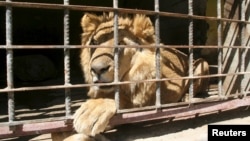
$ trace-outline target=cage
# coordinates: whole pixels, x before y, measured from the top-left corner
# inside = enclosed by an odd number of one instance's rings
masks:
[[[159,99],[162,95],[159,84],[156,89],[156,101],[154,105],[127,109],[119,109],[119,103],[117,113],[109,123],[114,126],[123,124],[170,118],[187,118],[221,112],[250,105],[249,91],[250,87],[249,83],[250,71],[249,59],[250,33],[250,23],[249,18],[250,0],[201,0],[197,1],[187,0],[164,1],[160,0],[148,0],[144,2],[137,0],[108,0],[102,1],[98,0],[86,1],[88,0],[74,1],[66,0],[62,1],[58,0],[51,1],[47,0],[40,1],[36,0],[8,0],[0,2],[0,67],[0,102],[1,106],[0,121],[0,138],[4,138],[36,134],[61,132],[73,130],[72,123],[72,115],[75,111],[87,98],[86,94],[89,87],[97,84],[86,84],[80,66],[79,53],[82,47],[81,42],[81,34],[80,19],[86,11],[99,14],[105,12],[114,12],[114,16],[122,13],[129,14],[145,14],[149,16],[155,28],[156,44],[152,46],[157,50],[161,48],[175,48],[188,55],[189,69],[188,75],[180,78],[190,80],[188,95],[183,96],[182,101],[166,104],[161,103]],[[114,56],[115,66],[115,82],[108,84],[117,86],[115,97],[118,104],[120,95],[119,86],[128,84],[153,82],[157,84],[177,78],[164,78],[157,74],[155,79],[123,82],[118,79],[118,62],[119,56],[117,52]],[[192,60],[200,57],[204,58],[209,63],[210,74],[199,76],[194,76]],[[199,95],[198,97],[194,96],[194,85],[192,81],[199,78],[209,78],[209,86],[206,92]],[[160,73],[159,57],[155,63],[158,74]],[[160,51],[156,51],[156,57],[160,55]],[[122,47],[115,43],[114,48]],[[113,40],[117,40],[116,34]],[[118,27],[117,22],[114,27]]]

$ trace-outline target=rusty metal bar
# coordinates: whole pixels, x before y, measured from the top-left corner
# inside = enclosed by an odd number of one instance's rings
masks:
[[[3,138],[7,138],[20,136],[24,136],[38,134],[42,134],[56,132],[70,131],[73,129],[72,126],[73,125],[65,125],[64,121],[63,120],[61,121],[48,122],[36,123],[27,123],[23,125],[16,126],[16,128],[15,132],[9,130],[7,126],[3,127],[0,126],[0,139]]]
[[[156,78],[157,80],[161,79],[161,67],[160,58],[161,60],[160,55],[160,47],[159,49],[160,41],[160,18],[159,14],[156,14],[155,17],[155,31],[156,41],[155,45],[156,47],[155,60],[156,74]],[[160,108],[161,106],[161,82],[159,81],[160,82],[156,82],[156,100],[155,104],[157,108]],[[154,3],[155,4],[154,9],[156,13],[159,13],[160,12],[159,7],[159,0],[155,0]]]
[[[186,118],[191,118],[199,116],[200,114],[203,115],[214,113],[222,113],[220,112],[231,110],[245,106],[249,106],[250,101],[250,97],[246,97],[243,99],[236,99],[225,101],[220,101],[209,103],[195,104],[190,107],[190,106],[179,107],[175,108],[162,109],[161,111],[149,110],[151,111],[145,111],[133,113],[127,113],[115,116],[109,121],[111,121],[110,125],[118,125],[128,123],[133,123],[147,121],[161,119],[171,118],[175,118],[176,119],[185,117]]]
[[[236,109],[242,107],[249,106],[250,101],[250,97],[248,96],[242,99],[236,99],[224,101],[209,102],[209,103],[194,104],[192,107],[186,106],[179,107],[173,108],[162,109],[161,111],[151,110],[133,113],[131,113],[119,114],[113,117],[110,121],[110,125],[113,126],[129,123],[134,123],[152,120],[163,119],[174,118],[174,120],[177,120],[185,118],[186,119],[194,118],[194,117],[206,115],[206,114],[219,113],[230,110]],[[15,136],[19,136],[35,134],[39,133],[40,134],[55,132],[66,131],[71,131],[73,126],[69,125],[65,125],[63,121],[52,121],[54,122],[49,122],[37,123],[27,124],[17,127],[15,133],[11,131],[8,130],[8,127],[1,127],[0,125],[0,138],[6,138]]]
[[[68,48],[72,49],[83,48],[87,47],[90,48],[105,48],[105,46],[93,45],[86,46],[84,45],[69,45],[65,46],[61,45],[14,45],[8,46],[4,45],[0,45],[0,49],[7,49],[5,48],[12,49],[46,49],[61,49]],[[217,48],[215,47],[224,48],[238,48],[236,49],[241,48],[245,48],[242,46],[228,46],[220,45],[222,46],[208,45],[207,46],[201,45],[193,45],[193,48]],[[117,45],[117,47],[122,48],[152,48],[152,45],[125,45],[127,46],[121,45]],[[187,45],[165,45],[161,44],[157,47],[162,48],[189,48],[189,46]],[[114,46],[109,46],[112,47],[116,47]]]
[[[117,12],[136,14],[136,13],[140,14],[153,15],[159,14],[161,16],[165,16],[181,18],[188,18],[192,17],[194,19],[213,20],[219,20],[229,22],[243,22],[240,20],[231,19],[223,18],[217,19],[216,17],[200,16],[194,15],[190,15],[178,13],[165,12],[161,12],[157,13],[158,12],[148,10],[144,10],[120,8],[115,9],[111,7],[101,7],[95,6],[71,5],[53,4],[39,3],[21,2],[8,2],[0,1],[0,6],[8,6],[26,8],[37,8],[42,9],[40,8],[47,9],[63,10],[66,9],[80,11],[94,11],[99,12],[101,11],[106,12],[119,11]],[[249,24],[250,22],[250,21],[243,21],[244,23]]]
[[[238,73],[233,73],[219,74],[215,74],[199,76],[195,76],[191,78],[187,76],[188,77],[174,78],[161,78],[160,80],[152,79],[145,80],[131,81],[126,81],[114,83],[107,83],[89,84],[81,84],[67,85],[69,86],[63,85],[58,85],[42,86],[30,87],[12,88],[8,88],[0,89],[0,93],[13,92],[29,91],[38,90],[43,90],[56,89],[73,88],[77,88],[90,87],[94,85],[97,86],[102,86],[119,85],[129,84],[138,83],[151,82],[155,82],[162,81],[160,82],[172,80],[189,79],[207,78],[218,77],[223,77],[235,75],[249,75],[250,73],[250,72],[236,72]]]
[[[222,100],[216,96],[212,96],[208,98],[204,99],[197,99],[193,100],[192,105],[195,104],[211,103],[221,101],[219,102],[224,101],[235,99],[235,97],[239,95],[239,93],[237,92],[235,93],[233,93],[227,97],[227,99]],[[120,110],[120,113],[124,113],[139,112],[144,111],[153,110],[158,107],[154,106],[147,106],[145,107],[136,108],[130,109],[126,109]],[[167,109],[173,108],[187,106],[191,107],[190,106],[190,102],[178,102],[176,103],[163,104],[162,103],[161,108],[169,108]],[[250,94],[250,91],[246,92],[249,94]]]
[[[217,25],[218,23],[217,30],[217,36],[218,52],[218,57],[217,55],[218,63],[218,68],[217,72],[218,74],[222,74],[223,71],[222,70],[223,51],[222,38],[222,21],[220,20],[216,21],[218,22]],[[218,95],[222,100],[224,96],[223,94],[222,79],[222,77],[218,77]],[[220,19],[221,19],[222,15],[221,17],[222,12],[221,14],[221,9],[222,3],[221,5],[221,0],[217,0],[217,18]]]
[[[241,65],[241,71],[236,73],[226,74],[219,73],[215,75],[197,76],[193,76],[192,62],[193,62],[193,40],[193,19],[209,19],[218,21],[218,35],[221,34],[221,21],[237,22],[245,24],[250,22],[244,21],[241,16],[241,20],[236,20],[224,19],[217,15],[217,18],[193,15],[193,0],[189,0],[189,15],[179,14],[177,13],[159,12],[159,0],[155,0],[155,11],[149,11],[126,9],[122,9],[118,8],[118,0],[113,0],[113,8],[97,7],[98,10],[94,9],[95,7],[83,6],[77,6],[69,5],[68,0],[64,0],[64,5],[52,4],[47,4],[11,2],[10,0],[5,0],[8,2],[0,2],[0,6],[3,5],[7,6],[6,12],[6,46],[1,47],[7,49],[7,77],[8,85],[6,89],[0,89],[0,92],[9,92],[9,112],[15,111],[13,107],[10,111],[10,107],[14,105],[14,92],[17,91],[38,90],[55,89],[65,89],[65,95],[66,115],[69,119],[71,110],[70,103],[70,93],[69,88],[88,87],[93,84],[88,84],[70,85],[69,48],[72,48],[69,44],[69,26],[69,10],[78,10],[85,11],[84,7],[88,7],[90,11],[98,11],[102,9],[109,11],[114,11],[114,36],[115,40],[114,47],[117,49],[114,57],[115,63],[115,76],[114,83],[104,84],[97,84],[100,85],[116,85],[117,87],[115,98],[117,102],[119,110],[119,85],[135,83],[150,82],[161,82],[176,79],[188,79],[192,80],[197,78],[220,77],[231,75],[241,75],[250,74],[250,72],[244,72],[245,61]],[[190,47],[189,66],[190,73],[188,77],[178,78],[169,78],[161,79],[156,77],[156,80],[151,80],[127,82],[119,82],[119,73],[118,75],[119,66],[118,62],[119,58],[119,48],[124,46],[118,46],[118,12],[140,13],[156,15],[155,25],[156,33],[156,45],[157,49],[161,47],[174,47],[165,45],[163,46],[159,44],[159,26],[159,16],[163,15],[184,18],[190,18],[189,33],[189,46],[184,47]],[[32,87],[14,88],[13,83],[12,65],[13,53],[12,49],[16,47],[21,48],[25,46],[12,46],[12,27],[11,20],[12,6],[37,8],[56,9],[60,9],[65,11],[64,18],[64,46],[58,47],[64,49],[64,59],[65,81],[65,85],[52,86]],[[245,96],[243,99],[237,99],[212,102],[210,98],[207,100],[201,101],[205,103],[198,103],[191,101],[194,95],[190,95],[190,100],[192,104],[190,108],[186,102],[180,103],[168,104],[166,109],[159,111],[154,111],[155,106],[151,107],[145,107],[145,109],[131,109],[134,110],[150,110],[141,112],[133,113],[119,114],[111,120],[111,125],[115,125],[159,119],[172,118],[191,118],[200,114],[209,114],[233,109],[244,106],[249,106],[250,101],[250,97],[248,96],[249,92],[244,90]],[[72,130],[71,126],[66,124],[62,121],[56,121],[54,122],[32,123],[25,123],[24,125],[16,126],[15,132],[9,130],[9,127],[0,127],[0,138],[5,137],[26,135],[30,134],[45,133],[63,131]],[[9,123],[6,125],[15,125],[17,122],[10,119],[16,115],[9,115]],[[245,47],[244,38],[241,38],[242,42],[240,48]],[[164,108],[165,107],[156,101],[156,106],[160,106]],[[221,41],[218,41],[218,46],[223,48]],[[189,91],[193,94],[192,86],[191,83]],[[55,48],[51,46],[38,46],[42,48],[48,47]],[[76,48],[80,48],[83,46],[72,46]],[[234,46],[229,46],[229,48],[238,48]],[[222,0],[218,0],[217,6]],[[244,55],[240,57],[244,60]],[[206,45],[200,48],[208,47]],[[184,46],[176,46],[177,48]],[[157,52],[156,54],[156,61],[157,59]],[[9,26],[7,24],[9,20]],[[98,47],[97,45],[92,47]],[[244,78],[241,82],[243,83]],[[67,111],[67,106],[69,107]]]
[[[66,86],[69,85],[70,85],[70,52],[69,48],[64,48],[64,82]],[[66,9],[64,11],[64,46],[68,46],[69,44],[69,11],[70,10]],[[66,111],[65,116],[67,117],[71,116],[71,92],[69,88],[65,88],[65,109]],[[69,5],[69,0],[64,0],[64,5]]]
[[[189,21],[188,34],[189,32],[188,40],[188,44],[190,48],[189,49],[189,77],[193,77],[194,76],[193,71],[193,30],[194,32],[193,27],[193,18],[190,18]],[[194,94],[193,87],[194,87],[193,84],[193,79],[190,79],[189,92],[189,101],[191,105],[193,97]],[[191,16],[193,15],[193,0],[188,0],[188,15]]]
[[[31,120],[15,121],[11,123],[12,124],[6,122],[0,123],[0,127],[5,126],[10,126],[8,125],[15,126],[19,126],[25,124],[37,123],[46,122],[52,122],[64,120],[67,120],[71,122],[72,118],[72,116],[68,117],[61,117],[51,118],[39,119]],[[153,110],[157,107],[153,106],[147,106],[145,107],[129,109],[124,109],[120,110],[122,114],[123,113],[139,112],[143,111],[148,110]],[[218,97],[213,96],[206,99],[197,99],[192,103],[194,104],[198,104],[209,103],[221,101]],[[173,108],[187,106],[189,105],[189,102],[177,102],[179,103],[175,103],[163,104],[161,108]],[[230,100],[235,99],[236,96],[240,94],[237,92],[237,93],[232,94],[226,98],[228,99],[226,100]],[[78,103],[74,106],[80,106],[80,103]],[[250,91],[246,92],[249,94],[250,94]]]
[[[6,60],[7,78],[7,88],[11,89],[12,88],[14,87],[13,76],[13,50],[11,49],[6,48]],[[12,7],[10,6],[6,6],[6,44],[7,46],[11,46],[12,44]],[[14,96],[14,92],[8,92],[8,109],[9,121],[10,123],[14,121],[15,117],[15,105]],[[11,0],[6,0],[7,2],[11,2]]]
[[[120,82],[119,81],[119,50],[118,46],[119,36],[118,21],[119,23],[118,18],[118,11],[114,11],[114,32],[113,30],[114,34],[114,83]],[[115,99],[117,110],[118,113],[120,109],[120,90],[118,85],[116,86],[115,87]],[[118,8],[118,0],[113,0],[113,8],[116,9]]]
[[[240,72],[245,72],[246,70],[246,60],[245,60],[247,52],[246,45],[246,39],[245,35],[246,31],[246,24],[242,23],[240,23],[240,30],[241,46],[246,48],[242,48],[238,49],[240,50]],[[242,0],[241,2],[240,9],[240,19],[241,21],[245,21],[246,19],[246,7],[245,3],[246,5],[246,0]],[[241,95],[246,96],[246,92],[245,87],[246,89],[247,83],[246,77],[247,76],[243,75],[241,77],[241,90],[240,88]]]
[[[72,121],[72,116],[68,117],[64,117],[66,116],[62,117],[50,118],[41,119],[25,120],[17,121],[13,121],[11,124],[7,122],[2,122],[0,123],[0,127],[7,126],[21,126],[25,124],[32,124],[46,122],[53,122],[65,120],[71,119]],[[80,104],[77,105],[80,106]]]

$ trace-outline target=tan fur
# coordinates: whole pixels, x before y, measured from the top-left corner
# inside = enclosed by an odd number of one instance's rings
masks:
[[[119,16],[118,24],[119,34],[119,44],[124,45],[152,45],[152,48],[142,48],[138,49],[134,48],[126,48],[120,50],[119,57],[119,81],[133,81],[155,79],[156,75],[155,60],[155,50],[154,46],[155,42],[154,28],[149,18],[143,15],[136,14],[132,17],[126,16]],[[114,79],[114,51],[113,44],[114,46],[113,29],[114,25],[113,18],[113,13],[109,14],[105,14],[101,16],[97,16],[93,14],[85,14],[82,19],[81,24],[83,29],[82,40],[82,45],[86,45],[95,44],[103,46],[96,49],[83,48],[81,54],[81,63],[86,82],[91,84],[94,83],[111,83]],[[114,86],[112,86],[102,89],[102,87],[94,86],[89,89],[88,95],[93,98],[82,104],[82,105],[76,112],[74,116],[74,127],[77,132],[94,136],[99,133],[103,132],[108,124],[109,120],[116,112],[116,106],[114,100]],[[136,82],[135,83],[123,85],[120,86],[120,108],[130,108],[151,105],[155,103],[156,82],[146,82],[142,83]],[[188,76],[188,56],[175,49],[169,48],[165,49],[160,49],[161,54],[161,58],[160,62],[161,66],[161,78],[179,78],[184,76]],[[188,80],[178,79],[172,80],[161,82],[161,103],[179,102],[181,99],[188,90],[189,84]],[[209,72],[207,63],[204,60],[200,59],[194,62],[194,75],[198,76],[208,74]],[[199,79],[194,80],[194,92],[197,93],[205,90],[207,80]]]

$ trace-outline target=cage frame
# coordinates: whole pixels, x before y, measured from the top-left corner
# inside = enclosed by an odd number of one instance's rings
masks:
[[[69,13],[71,10],[82,11],[95,11],[114,12],[114,27],[118,26],[117,16],[119,12],[136,14],[137,13],[151,15],[155,15],[155,29],[157,38],[155,47],[157,48],[156,55],[156,66],[160,71],[159,58],[159,48],[166,48],[170,47],[181,48],[189,48],[189,62],[193,62],[193,48],[211,48],[218,47],[219,52],[218,59],[218,73],[200,77],[193,76],[193,69],[192,63],[189,63],[189,76],[181,78],[184,79],[207,78],[218,77],[218,97],[209,98],[208,100],[204,100],[192,101],[193,97],[193,87],[192,80],[189,89],[189,102],[174,103],[168,104],[161,104],[159,99],[160,95],[160,83],[171,79],[160,79],[160,72],[156,72],[157,76],[155,80],[145,80],[148,81],[152,81],[157,83],[156,97],[156,105],[142,108],[128,109],[120,109],[116,115],[111,119],[111,125],[118,125],[128,123],[133,123],[151,120],[172,118],[179,119],[187,119],[199,116],[231,110],[242,107],[249,106],[250,102],[249,90],[245,86],[248,82],[246,75],[250,75],[249,70],[246,70],[245,58],[249,48],[246,44],[247,40],[245,37],[246,25],[250,23],[245,16],[247,3],[249,6],[249,0],[241,0],[241,12],[240,19],[232,19],[222,18],[221,7],[221,0],[217,0],[217,17],[198,16],[193,14],[193,0],[188,0],[189,10],[188,14],[184,14],[167,12],[163,12],[159,10],[159,0],[155,0],[155,11],[145,10],[138,10],[122,8],[118,8],[118,0],[113,0],[113,7],[104,7],[80,5],[70,5],[68,0],[64,0],[62,4],[33,3],[31,2],[13,2],[10,0],[0,1],[0,6],[6,6],[6,45],[0,45],[0,49],[6,49],[7,87],[3,89],[0,89],[0,94],[4,93],[8,93],[8,111],[9,121],[4,123],[0,123],[0,138],[6,138],[16,136],[22,136],[34,134],[38,134],[69,131],[73,129],[72,124],[72,117],[70,89],[84,87],[92,86],[92,84],[81,84],[71,85],[70,80],[70,59],[69,50],[75,48],[82,48],[82,45],[69,45]],[[43,86],[15,88],[13,85],[13,49],[36,49],[49,48],[57,48],[64,49],[64,85]],[[64,11],[64,45],[12,45],[12,8],[16,7],[23,8],[51,9]],[[43,90],[47,90],[48,89],[65,89],[65,117],[57,118],[35,120],[15,121],[15,106],[14,93],[20,91]],[[189,45],[160,45],[159,24],[159,16],[166,16],[184,18],[190,19],[189,26]],[[218,36],[218,42],[217,46],[197,46],[193,45],[193,19],[212,20],[218,22],[217,34]],[[229,22],[241,24],[241,45],[237,46],[223,45],[222,36],[222,22]],[[222,67],[223,49],[237,49],[241,50],[240,59],[240,71],[233,73],[223,73]],[[240,92],[230,93],[230,97],[223,94],[223,86],[222,77],[232,76],[237,75],[243,76],[242,77],[240,82],[241,88]],[[115,95],[115,99],[119,102],[119,85],[134,83],[136,82],[119,82],[118,77],[118,54],[116,51],[115,56],[115,78],[114,83],[108,84],[97,84],[100,85],[116,85],[117,87]],[[114,35],[115,41],[114,48],[123,47],[118,45],[118,30],[114,30]],[[117,101],[117,107],[119,108],[119,103]],[[136,47],[134,46],[125,46],[128,47]],[[240,96],[242,98],[234,98]],[[141,46],[144,47],[151,47],[149,46]],[[99,46],[90,46],[95,47]]]

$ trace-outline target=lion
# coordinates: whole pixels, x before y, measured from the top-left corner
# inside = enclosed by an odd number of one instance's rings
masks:
[[[156,78],[156,50],[155,46],[156,38],[153,24],[147,16],[140,14],[136,14],[132,16],[126,15],[119,15],[118,20],[118,44],[126,46],[127,45],[133,46],[140,45],[149,45],[153,47],[144,47],[136,48],[130,47],[119,48],[119,65],[118,69],[119,75],[119,81],[133,81],[134,83],[119,85],[120,98],[119,99],[119,107],[122,109],[154,105],[156,100],[156,82],[149,81],[142,83],[138,81],[147,80],[151,80]],[[92,84],[105,83],[110,83],[114,82],[114,54],[115,50],[114,45],[114,15],[111,13],[105,13],[99,16],[94,14],[86,13],[81,20],[81,25],[83,30],[82,39],[82,43],[83,47],[80,54],[81,64],[86,83]],[[80,108],[75,113],[73,117],[73,124],[74,128],[78,133],[73,138],[80,140],[88,140],[86,136],[95,136],[102,132],[104,132],[108,125],[110,120],[115,114],[117,110],[115,100],[114,101],[116,86],[114,85],[96,85],[89,88],[88,94],[91,98],[82,104]],[[189,68],[187,55],[173,48],[160,48],[160,66],[161,78],[176,78],[172,80],[163,81],[160,83],[161,103],[166,103],[179,102],[187,92],[189,87],[189,79],[177,79],[189,75],[188,72]],[[196,76],[206,75],[209,74],[209,70],[208,63],[202,59],[198,59],[193,62],[194,74]],[[194,79],[194,93],[196,94],[206,90],[207,86],[207,79]],[[85,47],[89,45],[99,45],[102,47],[93,48]],[[66,141],[70,141],[69,137]]]

